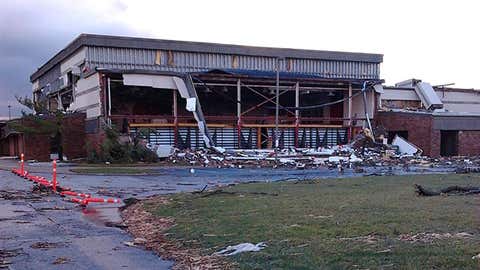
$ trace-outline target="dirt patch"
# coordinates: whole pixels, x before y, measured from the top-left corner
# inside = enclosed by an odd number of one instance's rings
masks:
[[[142,241],[134,241],[134,245],[144,246],[148,250],[152,250],[164,259],[171,260],[175,262],[173,269],[232,269],[233,265],[219,256],[209,255],[202,255],[201,249],[193,249],[184,247],[181,243],[175,242],[167,239],[166,234],[167,230],[175,225],[173,217],[157,217],[146,211],[144,207],[145,203],[165,204],[169,201],[165,198],[160,196],[137,202],[124,209],[121,214],[127,227],[127,231],[133,235],[137,239],[142,239]]]

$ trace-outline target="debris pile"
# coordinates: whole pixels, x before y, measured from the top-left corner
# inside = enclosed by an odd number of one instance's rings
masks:
[[[200,148],[195,150],[185,149],[187,150],[173,149],[165,162],[172,165],[195,166],[222,168],[275,168],[279,167],[300,169],[324,167],[332,169],[338,169],[341,173],[346,167],[361,172],[363,167],[386,167],[401,166],[405,171],[409,171],[410,167],[439,168],[449,168],[458,173],[480,172],[480,158],[451,157],[447,158],[430,158],[422,155],[422,150],[401,137],[397,135],[392,144],[379,143],[372,139],[368,132],[358,134],[350,144],[315,148],[290,148],[277,150],[271,149],[225,149],[218,147],[211,149]]]

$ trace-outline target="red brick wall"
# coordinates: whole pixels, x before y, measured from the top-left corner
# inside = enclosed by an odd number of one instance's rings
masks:
[[[63,134],[62,143],[63,153],[69,160],[71,159],[82,158],[86,157],[86,148],[85,141],[86,143],[85,125],[85,121],[86,115],[81,113],[70,115],[64,118],[62,122],[62,136]]]
[[[435,157],[440,156],[440,131],[436,130],[433,130],[433,116],[426,114],[403,113],[397,112],[377,112],[375,119],[376,126],[383,126],[388,131],[408,131],[408,140],[423,150],[424,155]]]
[[[62,132],[63,136],[62,141],[63,154],[69,159],[80,158],[86,157],[86,149],[85,144],[86,140],[85,129],[85,119],[86,115],[82,113],[78,113],[65,116],[62,121]],[[19,137],[25,143],[22,147],[21,142],[12,139],[8,141],[9,147],[11,150],[17,148],[19,152],[18,155],[23,152],[25,155],[26,159],[32,159],[40,161],[50,161],[51,134],[46,134],[26,133]],[[36,123],[28,119],[23,119],[18,121],[20,123],[25,126],[32,128],[38,128]],[[50,120],[55,122],[55,118],[51,116]],[[15,143],[19,143],[19,146],[15,147]]]
[[[50,135],[38,134],[24,134],[24,141],[25,143],[24,150],[25,160],[50,161]]]
[[[458,154],[461,155],[467,156],[476,155],[480,155],[480,131],[459,131],[458,138],[459,147],[458,148]]]
[[[433,157],[439,157],[440,155],[440,145],[441,139],[440,130],[434,130],[431,126],[432,131],[430,140],[431,142],[431,146],[429,154],[424,154]]]

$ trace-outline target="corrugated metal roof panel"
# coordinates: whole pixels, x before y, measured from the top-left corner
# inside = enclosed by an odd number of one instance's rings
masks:
[[[232,71],[237,70],[238,72],[247,71],[272,72],[276,70],[276,58],[259,56],[241,56],[225,54],[202,53],[175,51],[159,51],[147,49],[114,48],[104,47],[96,47],[92,46],[87,48],[87,56],[86,63],[92,70],[96,68],[119,69],[138,69],[158,71],[191,72],[203,72],[215,69],[228,70]],[[287,59],[280,62],[280,69],[282,73],[303,74],[310,74],[314,77],[331,78],[370,79],[379,79],[378,66],[380,64],[365,62],[320,60],[304,59]],[[155,61],[157,53],[161,55],[159,61]]]
[[[319,60],[347,62],[351,61],[358,62],[365,62],[378,64],[383,61],[383,55],[377,54],[343,52],[310,50],[304,50],[284,48],[277,48],[246,46],[211,43],[165,40],[141,38],[82,34],[58,53],[31,75],[30,80],[34,81],[83,46],[104,47],[119,49],[130,49],[125,52],[133,54],[121,59],[115,59],[115,64],[123,60],[132,65],[131,58],[146,57],[137,50],[171,50],[181,52],[188,52],[210,54],[215,58],[210,64],[218,64],[226,59],[219,57],[220,54],[244,56],[253,56],[269,58],[275,58],[279,57],[284,58],[313,59]],[[246,60],[250,64],[254,64],[248,60],[253,60],[258,69],[267,69],[272,68],[267,61],[254,58]],[[113,55],[106,55],[106,59],[112,59]],[[227,66],[228,62],[222,62]],[[146,61],[152,60],[145,58]],[[189,66],[193,66],[190,62]]]

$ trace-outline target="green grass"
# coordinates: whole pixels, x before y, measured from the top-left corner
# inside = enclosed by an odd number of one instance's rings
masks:
[[[478,196],[418,197],[414,194],[413,183],[423,184],[427,187],[438,188],[450,185],[480,185],[480,175],[428,175],[424,176],[400,176],[321,180],[299,183],[260,183],[240,185],[224,189],[229,191],[278,193],[280,196],[250,195],[217,195],[206,197],[196,194],[182,194],[172,195],[172,203],[168,205],[146,204],[146,209],[159,216],[174,216],[177,225],[170,229],[168,238],[182,242],[186,247],[202,248],[205,254],[210,254],[227,246],[245,242],[267,242],[268,247],[260,252],[246,253],[230,257],[242,269],[448,269],[478,269],[478,262],[471,258],[480,252],[479,201]],[[453,238],[446,240],[436,240],[432,243],[419,243],[403,242],[397,239],[400,234],[423,232],[448,233],[468,232],[475,236],[468,239]],[[343,240],[339,238],[365,236],[374,233],[379,241],[371,243],[361,241]],[[392,251],[380,253],[388,248]]]
[[[142,168],[126,167],[92,167],[90,168],[77,168],[71,169],[69,170],[76,173],[85,174],[146,174],[154,172],[154,170]]]

